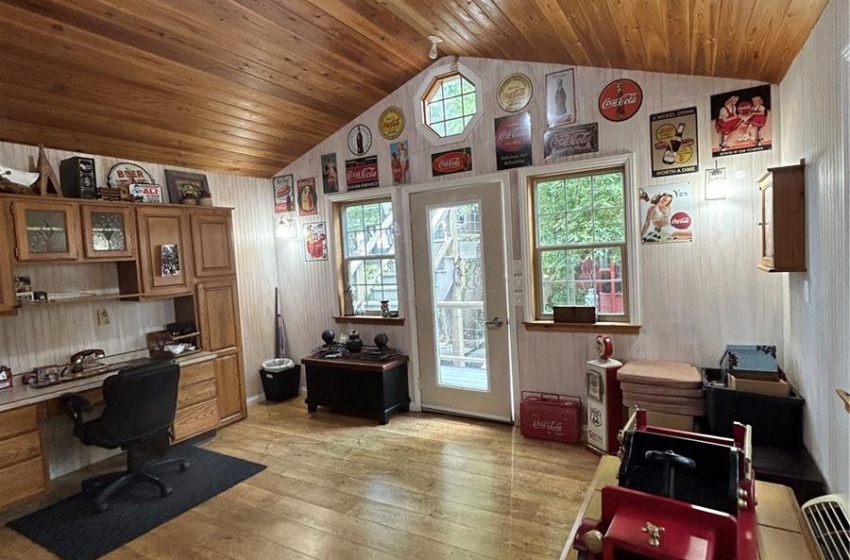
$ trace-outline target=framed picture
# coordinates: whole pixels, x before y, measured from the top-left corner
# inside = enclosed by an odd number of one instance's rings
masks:
[[[275,214],[295,211],[294,184],[294,178],[292,174],[278,176],[272,179],[273,183],[275,203]]]
[[[574,68],[546,75],[547,111],[547,123],[549,127],[571,124],[576,121],[576,108],[575,91]]]
[[[306,179],[301,179],[297,181],[297,189],[298,211],[299,216],[306,216],[318,214],[317,202],[316,181],[315,177]]]
[[[326,194],[338,192],[339,188],[337,165],[336,153],[321,155],[321,164],[323,187],[323,192]]]
[[[723,93],[711,96],[712,139],[712,156],[717,157],[772,149],[773,123],[771,106],[771,85],[764,85]]]
[[[327,244],[326,223],[324,222],[303,223],[303,234],[305,246],[305,260],[309,262],[312,261],[322,261],[328,258]]]
[[[199,198],[208,198],[211,196],[206,175],[202,174],[173,170],[165,170],[166,180],[171,204],[190,203],[196,203]]]
[[[163,277],[172,276],[176,276],[180,274],[180,265],[178,247],[174,244],[166,244],[161,246],[161,274]]]
[[[699,166],[699,159],[697,113],[697,107],[691,107],[672,111],[650,115],[650,137],[652,172],[652,177],[660,177],[698,172]]]

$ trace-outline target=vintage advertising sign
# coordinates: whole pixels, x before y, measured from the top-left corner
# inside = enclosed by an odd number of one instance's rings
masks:
[[[712,156],[717,157],[772,149],[772,121],[770,85],[765,85],[733,91],[711,96],[712,136]]]
[[[472,156],[470,147],[466,147],[449,151],[431,154],[432,166],[432,176],[436,177],[446,175],[468,171],[472,171]]]
[[[305,246],[305,259],[307,262],[316,261],[323,261],[328,259],[326,222],[312,222],[303,224],[303,235]]]
[[[299,216],[317,215],[318,211],[317,205],[316,178],[309,178],[307,179],[301,179],[297,181],[297,192],[298,210]]]
[[[575,90],[574,69],[568,69],[563,71],[546,75],[547,105],[547,122],[549,127],[560,126],[574,123],[576,119],[576,111]]]
[[[323,186],[323,192],[326,194],[338,192],[339,188],[336,153],[321,155],[321,166]]]
[[[130,184],[134,183],[139,184],[153,184],[154,182],[151,175],[143,168],[137,164],[126,162],[121,162],[114,165],[110,170],[108,177],[108,183],[110,187],[117,188],[128,188]]]
[[[379,185],[378,174],[377,155],[350,160],[346,160],[346,177],[347,187],[348,191],[376,187]]]
[[[408,140],[390,143],[391,166],[393,181],[393,185],[401,185],[410,183],[410,165],[408,147]]]
[[[693,238],[694,222],[691,198],[691,187],[689,183],[678,183],[665,185],[649,186],[639,189],[639,199],[641,223],[640,237],[643,244],[651,244],[681,242],[691,242]]]
[[[698,153],[697,107],[693,107],[673,111],[650,115],[652,177],[659,177],[697,172],[699,168]]]
[[[586,124],[548,129],[544,134],[544,158],[549,159],[595,152],[599,151],[598,130],[598,122]]]
[[[162,190],[162,186],[157,184],[135,183],[131,183],[128,188],[129,193],[131,200],[146,203],[163,203]]]
[[[379,117],[378,122],[378,127],[381,135],[388,140],[393,140],[399,137],[403,131],[405,126],[405,117],[403,112],[399,107],[391,106],[383,111]]]
[[[642,90],[637,83],[629,79],[619,79],[608,84],[600,94],[598,102],[599,110],[603,117],[610,121],[618,122],[627,120],[636,114],[642,105],[643,97]]]
[[[499,87],[497,100],[501,109],[507,112],[517,112],[525,108],[532,98],[533,88],[531,80],[524,74],[517,73],[509,76],[502,81]]]
[[[532,165],[531,114],[525,111],[524,113],[495,118],[495,137],[497,170],[502,170]]]
[[[273,183],[275,203],[275,213],[283,213],[295,211],[294,182],[294,176],[290,174],[288,175],[278,176],[273,178]]]

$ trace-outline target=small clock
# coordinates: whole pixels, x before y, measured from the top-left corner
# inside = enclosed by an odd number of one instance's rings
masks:
[[[370,129],[364,125],[355,125],[350,131],[348,135],[348,146],[351,153],[358,156],[366,154],[370,150],[372,142],[372,135]]]
[[[596,337],[596,349],[600,359],[604,361],[608,359],[613,353],[613,346],[611,338],[607,335],[600,335]]]

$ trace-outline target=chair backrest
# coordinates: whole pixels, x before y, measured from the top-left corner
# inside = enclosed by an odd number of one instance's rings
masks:
[[[175,417],[180,368],[175,362],[163,361],[142,366],[124,369],[117,374],[106,379],[103,385],[103,394],[106,406],[101,417],[101,423],[109,428],[115,442],[122,444],[142,439],[169,429]]]

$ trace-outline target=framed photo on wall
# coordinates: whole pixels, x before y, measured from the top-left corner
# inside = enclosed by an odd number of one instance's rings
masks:
[[[315,177],[306,179],[301,179],[297,181],[298,216],[303,216],[316,215],[318,212],[317,202],[316,181]]]
[[[173,204],[188,203],[194,203],[201,198],[209,198],[211,195],[206,175],[202,174],[173,170],[165,170],[166,182],[168,189],[170,202]]]
[[[305,259],[307,262],[314,261],[323,261],[328,259],[327,243],[326,226],[326,222],[312,222],[303,224],[303,237],[305,245]]]
[[[574,123],[576,119],[576,111],[575,88],[574,69],[569,69],[546,75],[547,113],[547,122],[549,127],[561,126]]]
[[[277,176],[272,179],[274,191],[275,205],[275,214],[290,212],[295,210],[294,178],[292,174]]]

